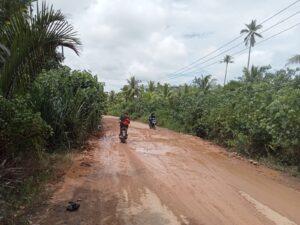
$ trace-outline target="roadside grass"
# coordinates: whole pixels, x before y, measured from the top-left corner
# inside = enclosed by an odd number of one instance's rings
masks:
[[[27,216],[33,212],[35,208],[44,203],[45,199],[47,199],[51,193],[47,184],[54,184],[58,182],[71,164],[71,155],[73,154],[67,151],[51,154],[44,154],[42,159],[29,159],[20,161],[16,163],[0,167],[0,179],[1,183],[0,188],[0,225],[25,225],[30,224]]]
[[[281,163],[280,163],[272,157],[267,157],[269,158],[260,158],[258,161],[259,163],[272,169],[277,170],[283,172],[288,175],[291,176],[295,177],[300,178],[300,172],[297,166],[292,166],[284,165]]]

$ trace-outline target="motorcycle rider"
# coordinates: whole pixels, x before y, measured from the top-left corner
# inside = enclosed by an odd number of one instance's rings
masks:
[[[153,126],[153,122],[156,122],[156,117],[154,112],[152,112],[149,117],[148,119],[150,128]]]
[[[127,127],[125,128],[128,129],[130,123],[130,119],[128,113],[129,112],[125,112],[125,113],[121,115],[119,119],[120,127],[120,134],[118,135],[121,135],[121,131],[123,127]]]

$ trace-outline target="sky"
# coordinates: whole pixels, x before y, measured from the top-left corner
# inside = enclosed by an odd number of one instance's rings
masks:
[[[211,74],[218,83],[223,83],[225,70],[225,64],[219,63],[226,54],[234,55],[234,63],[229,65],[228,74],[228,80],[234,80],[241,76],[243,68],[247,63],[248,51],[235,55],[235,53],[245,48],[244,43],[229,51],[225,50],[243,42],[243,36],[239,37],[241,29],[245,28],[245,24],[250,23],[253,18],[260,23],[295,1],[291,0],[197,0],[74,0],[47,0],[47,3],[53,4],[54,8],[62,11],[73,25],[83,43],[79,57],[69,50],[65,50],[65,64],[74,69],[88,70],[98,77],[100,82],[105,82],[105,87],[107,91],[120,89],[129,77],[133,76],[145,83],[150,80],[163,83],[177,84],[190,83],[195,76]],[[251,56],[251,65],[261,66],[270,64],[274,70],[285,67],[287,59],[300,52],[300,44],[299,39],[300,25],[273,38],[268,38],[300,22],[300,0],[297,4],[266,22],[261,30],[263,37],[264,42],[254,47]],[[191,68],[187,68],[179,74],[175,72],[180,70],[201,57],[205,57]],[[238,36],[237,40],[219,51],[207,56],[207,55]],[[293,17],[265,32],[263,31],[290,16]]]

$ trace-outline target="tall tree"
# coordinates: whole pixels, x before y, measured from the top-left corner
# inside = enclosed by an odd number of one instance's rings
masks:
[[[152,93],[153,92],[155,91],[155,82],[153,81],[149,81],[148,84],[148,92]]]
[[[127,95],[130,100],[134,99],[134,97],[138,97],[140,93],[140,89],[139,84],[141,81],[138,80],[134,77],[136,76],[134,76],[130,77],[127,81],[128,85],[127,83]]]
[[[169,84],[165,83],[162,87],[162,90],[163,98],[169,98],[171,93]]]
[[[227,74],[228,68],[228,64],[230,63],[234,63],[233,58],[232,56],[228,55],[226,55],[222,61],[221,62],[221,63],[225,63],[226,65],[225,73],[224,80],[224,85],[225,87]]]
[[[123,97],[124,97],[126,103],[128,101],[129,97],[128,96],[128,92],[129,86],[128,85],[124,85],[121,89]]]
[[[245,38],[244,39],[245,45],[247,46],[249,45],[248,61],[247,66],[247,70],[249,70],[250,62],[251,48],[254,47],[254,46],[256,42],[256,37],[262,38],[262,35],[257,32],[258,30],[262,28],[262,25],[258,24],[257,26],[256,21],[257,20],[252,20],[250,24],[245,24],[247,28],[240,31],[242,32],[239,33],[243,34],[245,33],[247,34]]]
[[[56,56],[56,50],[58,46],[63,46],[72,49],[77,54],[79,54],[79,47],[81,43],[73,29],[72,25],[68,23],[64,15],[59,11],[55,11],[52,6],[49,7],[43,3],[41,9],[38,9],[35,17],[25,18],[22,12],[18,12],[11,17],[9,23],[5,23],[0,32],[0,42],[6,46],[10,51],[11,55],[7,58],[5,63],[0,66],[0,89],[5,97],[8,98],[12,97],[13,93],[22,89],[24,89],[36,78],[37,74],[41,72],[48,60]]]
[[[260,67],[256,66],[252,66],[250,70],[244,68],[243,73],[244,73],[244,77],[242,79],[247,82],[254,82],[263,80],[264,78],[265,73],[272,67],[268,66],[264,66]]]
[[[195,77],[193,81],[194,85],[200,89],[204,94],[208,94],[207,93],[211,88],[215,82],[215,79],[212,79],[212,75],[207,75],[205,76],[201,75],[201,77]]]
[[[114,90],[111,90],[109,94],[109,103],[111,104],[115,103],[116,98],[116,94]]]

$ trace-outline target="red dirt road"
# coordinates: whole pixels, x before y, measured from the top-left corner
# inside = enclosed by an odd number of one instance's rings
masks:
[[[289,178],[285,178],[277,172],[260,166],[254,166],[242,160],[231,157],[222,149],[196,137],[175,133],[164,129],[150,130],[145,124],[134,122],[130,125],[128,144],[119,144],[117,119],[113,117],[105,117],[103,125],[105,134],[100,140],[95,138],[90,141],[90,149],[77,158],[58,189],[54,194],[45,210],[33,219],[32,224],[47,225],[182,225],[190,225],[253,224],[257,225],[262,224],[291,225],[300,224],[300,183]],[[78,211],[70,213],[64,210],[68,201],[80,199],[81,206]]]

